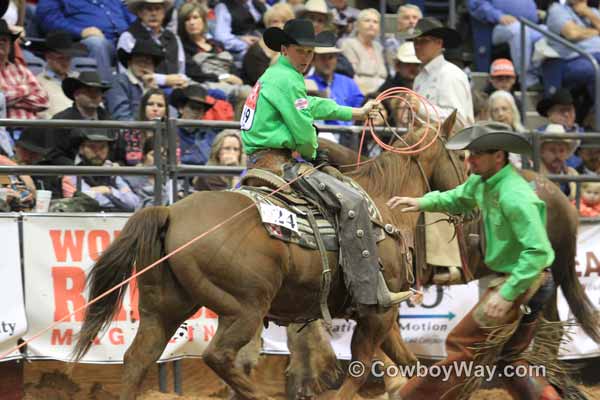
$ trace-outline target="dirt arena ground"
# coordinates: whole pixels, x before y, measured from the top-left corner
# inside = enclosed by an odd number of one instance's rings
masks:
[[[39,361],[24,364],[25,400],[117,400],[118,396],[121,365],[81,365],[69,372],[65,363],[52,361]],[[183,396],[158,392],[158,368],[151,371],[144,382],[142,400],[212,400],[229,398],[230,392],[214,373],[207,368],[201,360],[189,360],[182,360]],[[283,356],[263,356],[253,377],[273,399],[284,399],[284,374],[287,358]],[[470,400],[510,400],[511,398],[505,391],[498,389],[479,390]],[[584,387],[591,399],[600,400],[600,384]],[[386,395],[372,392],[364,393],[362,399],[387,399]],[[173,379],[171,365],[167,369],[168,390],[173,393]],[[321,395],[320,399],[325,400],[332,399],[333,391]],[[596,375],[598,370],[594,370],[591,375]]]

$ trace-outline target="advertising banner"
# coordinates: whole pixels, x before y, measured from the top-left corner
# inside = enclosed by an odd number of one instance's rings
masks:
[[[24,338],[29,338],[85,304],[88,300],[85,284],[87,274],[100,253],[118,236],[129,215],[122,215],[107,217],[94,215],[60,216],[47,216],[25,215],[23,219],[24,261],[24,270],[26,286],[26,305],[29,329]],[[103,336],[99,337],[83,360],[84,362],[107,363],[121,363],[126,350],[133,340],[138,327],[139,316],[137,308],[138,299],[135,281],[129,287],[124,297],[124,304]],[[200,309],[196,315],[181,326],[173,337],[162,355],[161,360],[177,359],[186,356],[200,356],[215,333],[217,324],[216,315],[207,309]],[[69,359],[84,317],[84,311],[79,311],[45,333],[27,346],[29,357],[36,359],[50,358],[65,361]]]
[[[581,283],[590,299],[592,304],[596,309],[600,309],[600,224],[582,224],[579,229],[576,263],[577,274]],[[577,326],[571,330],[571,340],[565,345],[561,354],[563,358],[587,358],[600,356],[600,345],[596,343],[584,333],[581,327]],[[559,293],[558,300],[559,313],[562,320],[573,320],[574,318],[562,293]]]
[[[0,309],[0,355],[17,345],[18,340],[27,330],[27,324],[25,314],[20,258],[19,236],[18,215],[5,214],[0,217],[0,243],[2,243],[2,257],[0,257],[0,301],[2,305]],[[21,358],[21,354],[17,350],[2,358],[0,361]]]

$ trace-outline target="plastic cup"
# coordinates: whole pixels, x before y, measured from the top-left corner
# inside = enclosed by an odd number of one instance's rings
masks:
[[[37,190],[36,193],[36,202],[35,211],[38,212],[48,212],[52,196],[52,192],[47,190]]]

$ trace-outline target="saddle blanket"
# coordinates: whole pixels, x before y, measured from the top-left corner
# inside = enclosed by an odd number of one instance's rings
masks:
[[[274,189],[267,187],[241,186],[240,188],[232,190],[249,198],[256,204],[264,226],[271,237],[309,249],[318,250],[316,238],[308,218],[308,212],[312,213],[314,217],[324,244],[327,251],[339,251],[339,244],[336,229],[332,224],[320,211],[316,206],[295,194],[291,195],[278,193],[267,198]],[[377,225],[372,228],[378,242],[385,238],[385,231]],[[379,211],[369,197],[369,211],[374,209],[379,217]]]

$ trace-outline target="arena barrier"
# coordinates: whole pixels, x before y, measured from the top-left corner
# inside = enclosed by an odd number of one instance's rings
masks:
[[[3,306],[0,310],[0,352],[4,353],[16,344],[19,338],[28,339],[86,302],[85,277],[98,255],[117,236],[128,218],[128,214],[43,214],[25,213],[0,215],[0,246],[3,256],[0,262],[0,296]],[[419,356],[434,359],[444,357],[444,341],[446,336],[478,299],[479,293],[478,282],[473,282],[468,285],[445,287],[433,286],[426,291],[423,305],[402,304],[400,310],[400,322],[403,337],[412,351]],[[103,336],[99,338],[82,361],[88,363],[120,363],[126,350],[132,341],[138,326],[137,292],[134,284],[125,296],[122,308]],[[202,308],[179,328],[162,355],[161,361],[175,360],[187,357],[200,357],[217,328],[217,316],[210,310]],[[9,355],[1,361],[25,357],[29,359],[53,359],[67,361],[83,319],[82,311],[30,343],[23,354],[17,352]],[[577,271],[589,297],[597,307],[600,303],[600,249],[597,245],[600,241],[600,224],[583,223],[580,229],[577,262]],[[572,333],[573,340],[563,350],[562,357],[566,359],[600,356],[600,347],[577,328]],[[354,326],[354,321],[334,320],[332,343],[338,358],[350,359],[349,343]],[[285,328],[271,324],[263,335],[263,352],[271,354],[287,354]],[[565,300],[560,295],[559,310],[563,319],[570,318]]]

